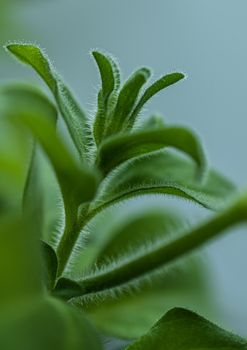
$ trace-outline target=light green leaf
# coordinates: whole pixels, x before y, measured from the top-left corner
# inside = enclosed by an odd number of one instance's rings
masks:
[[[30,350],[53,350],[56,348],[62,350],[79,350],[83,349],[98,350],[104,349],[101,344],[97,333],[82,313],[75,310],[61,301],[51,298],[39,299],[32,299],[28,302],[13,309],[9,308],[1,312],[0,321],[0,348],[6,350],[17,350],[21,349]]]
[[[23,63],[29,65],[38,73],[48,86],[53,94],[59,108],[60,112],[66,123],[71,136],[80,155],[81,159],[85,160],[88,147],[88,121],[85,115],[64,83],[53,67],[45,53],[37,46],[29,44],[17,44],[13,43],[6,46],[6,49],[11,53],[19,60]]]
[[[82,202],[92,199],[96,190],[97,184],[97,180],[94,172],[86,167],[79,165],[70,153],[60,137],[56,133],[55,129],[56,115],[56,111],[52,104],[38,91],[28,87],[17,87],[13,86],[3,88],[0,93],[2,113],[16,121],[21,123],[27,127],[35,138],[40,142],[51,162],[61,187],[65,203],[65,205],[72,201],[78,206]]]
[[[127,119],[129,115],[133,109],[139,94],[142,87],[146,82],[150,76],[150,70],[146,68],[141,68],[132,74],[130,78],[125,83],[120,91],[116,105],[115,109],[112,114],[109,123],[108,128],[106,132],[106,136],[108,136],[117,133],[122,130],[123,124]]]
[[[126,348],[126,350],[154,350],[192,350],[190,349],[201,350],[205,349],[220,350],[247,349],[247,341],[244,339],[224,330],[198,315],[190,311],[179,308],[171,309],[163,318],[162,317],[148,333]]]
[[[100,168],[105,175],[122,163],[133,158],[167,147],[171,147],[183,152],[190,156],[194,160],[198,167],[200,176],[204,175],[206,170],[206,159],[200,143],[196,136],[188,129],[181,127],[166,127],[162,128],[141,131],[130,134],[125,134],[112,137],[102,143],[98,153],[97,162],[98,167]]]
[[[158,80],[153,83],[150,87],[148,87],[140,99],[136,106],[134,110],[131,114],[128,120],[127,124],[130,129],[132,128],[135,122],[138,115],[145,104],[156,94],[160,91],[174,84],[183,79],[184,79],[185,75],[184,74],[175,72],[164,76]]]
[[[113,101],[114,99],[116,102],[117,94],[117,90],[120,84],[120,73],[119,69],[113,59],[109,55],[105,55],[97,51],[93,51],[92,54],[98,66],[101,77],[102,84],[102,88],[99,93],[98,98],[98,108],[96,116],[94,123],[94,137],[97,144],[99,144],[103,137],[107,121],[109,110],[111,110]]]
[[[91,206],[91,210],[95,212],[120,201],[129,198],[147,194],[167,194],[186,198],[195,202],[207,208],[216,210],[224,206],[235,193],[236,189],[230,182],[213,170],[211,170],[203,183],[195,182],[195,175],[197,171],[196,166],[193,162],[168,151],[153,153],[151,157],[144,157],[136,159],[129,163],[124,164],[109,177],[103,184],[95,201]]]

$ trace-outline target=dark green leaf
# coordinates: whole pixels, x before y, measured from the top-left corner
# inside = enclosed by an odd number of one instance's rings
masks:
[[[57,272],[58,264],[56,253],[50,245],[43,241],[41,241],[42,257],[43,278],[46,286],[48,290],[52,290],[55,284]]]
[[[134,110],[131,114],[128,120],[128,128],[132,128],[134,124],[139,113],[145,104],[156,94],[160,91],[176,83],[185,77],[185,75],[184,74],[175,72],[164,76],[158,80],[154,82],[151,86],[147,88],[142,97],[141,97]]]
[[[223,206],[235,194],[236,190],[234,186],[227,180],[213,170],[210,171],[204,183],[199,183],[195,181],[196,165],[191,161],[178,156],[170,152],[166,151],[152,154],[152,157],[144,157],[134,160],[128,164],[122,165],[117,171],[113,173],[111,177],[105,181],[95,201],[92,205],[91,209],[96,211],[113,204],[121,200],[132,197],[148,194],[165,194],[183,197],[196,202],[207,208],[216,210]]]
[[[56,349],[65,350],[80,350],[84,349],[97,350],[103,350],[98,335],[94,329],[83,315],[82,312],[78,312],[63,302],[52,298],[40,299],[30,299],[30,301],[13,309],[9,308],[1,312],[0,321],[0,348],[6,350],[52,350]]]
[[[81,159],[85,159],[88,148],[88,122],[85,115],[60,77],[56,72],[45,53],[37,46],[29,44],[13,44],[15,43],[6,45],[7,50],[10,52],[23,63],[32,66],[37,73],[41,76],[50,89],[54,96],[58,105],[60,111],[66,123],[71,136],[80,155]]]
[[[198,350],[222,350],[247,349],[247,341],[244,339],[224,330],[205,319],[194,313],[180,308],[171,309],[163,318],[162,317],[148,333],[126,348],[126,350],[154,350],[189,350],[193,349]]]
[[[67,278],[59,278],[59,280],[58,280],[54,291],[54,295],[57,296],[62,299],[67,300],[71,299],[72,298],[83,294],[83,290],[79,284],[72,280]]]
[[[106,132],[106,136],[108,136],[118,132],[122,130],[123,124],[127,119],[129,115],[133,109],[139,94],[142,87],[146,82],[150,76],[150,70],[146,68],[141,68],[132,74],[130,78],[126,82],[123,86],[119,94],[115,109],[111,116],[111,120],[109,122],[109,126]]]
[[[124,134],[112,137],[103,142],[99,150],[97,161],[97,164],[104,174],[108,174],[112,170],[122,163],[135,157],[161,149],[165,147],[171,147],[183,152],[190,156],[198,166],[200,175],[204,175],[206,168],[206,161],[203,150],[199,141],[195,135],[188,129],[181,127],[162,127],[164,128],[146,130],[129,134]]]

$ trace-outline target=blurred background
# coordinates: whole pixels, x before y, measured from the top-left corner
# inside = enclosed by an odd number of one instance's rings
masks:
[[[47,50],[56,67],[64,77],[86,109],[92,114],[98,86],[98,74],[88,52],[93,48],[98,48],[108,51],[119,59],[125,77],[138,66],[146,65],[153,68],[155,77],[173,70],[180,70],[188,74],[188,79],[155,97],[148,106],[147,111],[162,113],[169,122],[190,125],[201,137],[207,150],[210,163],[234,181],[241,189],[247,187],[247,163],[246,159],[247,139],[246,135],[247,125],[247,83],[247,43],[246,39],[247,25],[247,4],[245,0],[185,0],[46,0],[0,0],[0,38],[1,44],[9,40],[30,41],[38,43]],[[247,280],[246,276],[247,262],[246,250],[247,244],[246,229],[237,229],[209,245],[205,250],[208,258],[211,288],[219,307],[221,325],[247,337]],[[16,64],[2,49],[0,53],[0,80],[28,80],[37,84],[39,81],[31,71]],[[190,205],[189,209],[196,221],[208,214],[203,210]]]

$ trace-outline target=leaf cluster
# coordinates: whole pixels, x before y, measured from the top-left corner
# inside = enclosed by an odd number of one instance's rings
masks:
[[[17,84],[0,87],[0,116],[15,129],[22,131],[24,139],[28,137],[29,163],[22,192],[22,207],[3,210],[1,229],[0,277],[4,287],[0,293],[5,317],[0,317],[0,346],[4,349],[15,350],[22,344],[22,349],[103,349],[99,333],[133,340],[126,349],[223,349],[247,349],[247,342],[223,330],[196,314],[182,308],[168,309],[174,306],[193,305],[194,290],[199,288],[202,299],[204,286],[198,260],[189,254],[234,225],[247,222],[247,194],[237,198],[235,186],[208,165],[203,146],[195,133],[187,127],[167,124],[160,117],[152,116],[144,122],[141,116],[142,109],[154,95],[183,79],[185,74],[174,72],[166,75],[147,86],[151,73],[147,67],[139,68],[122,84],[119,66],[112,56],[96,51],[91,52],[102,80],[97,100],[97,111],[92,121],[84,112],[42,49],[31,44],[10,43],[5,48],[21,62],[33,68],[50,90],[52,99],[36,88]],[[184,199],[216,212],[210,219],[192,228],[186,224],[186,217],[165,208],[144,207],[132,199],[153,195],[171,196]],[[0,153],[1,168],[11,184],[16,176],[16,159],[6,160],[6,156]],[[66,125],[71,148],[57,126],[61,119]],[[9,193],[1,190],[1,201],[7,204]],[[15,338],[11,336],[14,328]]]

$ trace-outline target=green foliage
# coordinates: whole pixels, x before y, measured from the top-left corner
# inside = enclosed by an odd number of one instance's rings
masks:
[[[14,157],[0,147],[0,166],[6,185],[0,187],[0,204],[2,208],[0,247],[0,278],[3,285],[1,289],[0,347],[8,350],[17,349],[21,343],[23,349],[102,349],[98,333],[131,339],[141,337],[126,349],[246,349],[246,342],[231,335],[191,312],[179,309],[171,310],[149,331],[150,327],[167,311],[175,306],[198,308],[205,296],[206,290],[200,260],[189,254],[234,225],[245,223],[247,219],[247,195],[237,198],[235,186],[208,165],[203,147],[194,132],[182,126],[164,124],[162,118],[155,116],[142,122],[140,113],[143,106],[157,93],[184,78],[184,74],[175,72],[164,76],[142,91],[150,76],[149,68],[139,68],[121,87],[120,70],[112,56],[96,51],[91,52],[101,76],[101,87],[98,95],[97,110],[93,123],[88,119],[42,50],[34,45],[13,43],[6,47],[18,60],[32,67],[47,84],[55,100],[55,105],[40,91],[24,85],[5,86],[0,89],[0,114],[3,125],[20,133],[22,140],[27,140],[28,151]],[[162,195],[165,204],[167,195],[185,199],[217,212],[208,220],[193,227],[187,224],[184,216],[165,207],[157,210],[150,205],[144,209],[139,200],[133,208],[133,200],[141,196],[149,196],[155,194]],[[73,153],[67,146],[67,140],[56,129],[57,119],[61,116],[68,127],[68,134],[77,151]],[[13,185],[20,173],[26,175],[19,185],[21,196],[13,196]],[[136,125],[137,117],[139,126],[138,131]]]
[[[127,348],[127,350],[137,350],[141,349],[150,350],[154,349],[161,350],[172,350],[207,349],[226,349],[247,349],[247,342],[243,339],[223,330],[205,319],[192,312],[182,309],[177,308],[170,311],[162,318],[158,321],[148,334],[144,335],[141,339]]]

